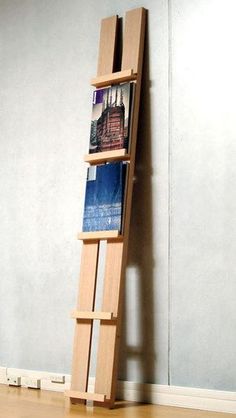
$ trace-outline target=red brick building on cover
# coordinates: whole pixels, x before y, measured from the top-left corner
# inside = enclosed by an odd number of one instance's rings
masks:
[[[112,88],[107,90],[107,94],[103,102],[102,111],[101,115],[97,121],[96,126],[96,137],[97,147],[96,152],[101,152],[111,150],[125,148],[125,137],[127,137],[127,129],[125,129],[125,107],[123,101],[123,92],[121,87],[120,90],[120,96],[118,101],[118,87],[116,87],[115,94],[115,98],[113,103],[112,100]]]

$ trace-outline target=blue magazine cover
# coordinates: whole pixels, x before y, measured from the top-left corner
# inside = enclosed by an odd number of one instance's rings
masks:
[[[123,204],[124,198],[125,184],[127,164],[122,162],[118,162],[95,166],[90,166],[88,169],[86,187],[85,201],[83,221],[83,231],[86,232],[110,230],[117,230],[122,231]]]

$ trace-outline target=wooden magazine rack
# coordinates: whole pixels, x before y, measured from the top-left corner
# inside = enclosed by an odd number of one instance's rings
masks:
[[[116,52],[118,20],[117,16],[103,19],[101,24],[100,41],[97,76],[91,83],[94,87],[103,87],[131,80],[136,83],[133,107],[133,119],[130,136],[130,151],[128,155],[124,149],[97,153],[85,156],[85,161],[92,165],[105,162],[126,160],[129,165],[123,235],[119,235],[118,231],[85,232],[79,233],[79,239],[83,240],[77,309],[70,315],[76,320],[75,329],[71,389],[66,392],[72,403],[85,403],[88,399],[103,406],[114,407],[118,364],[118,357],[124,287],[124,280],[126,264],[130,221],[135,157],[141,85],[146,13],[143,7],[126,12],[121,70],[113,73]],[[94,312],[96,289],[96,282],[100,240],[106,240],[106,252],[104,286],[103,291],[102,311]],[[93,320],[100,320],[100,325],[95,382],[95,393],[88,392],[88,382],[93,324]]]

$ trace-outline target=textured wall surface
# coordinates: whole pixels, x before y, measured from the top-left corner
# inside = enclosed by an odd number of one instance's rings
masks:
[[[0,79],[2,97],[0,154],[1,186],[1,223],[0,246],[1,253],[0,312],[0,365],[70,373],[73,336],[73,322],[69,318],[69,311],[75,307],[81,247],[75,236],[81,227],[86,171],[82,156],[87,152],[90,126],[92,89],[88,82],[96,74],[100,21],[102,17],[117,14],[124,15],[124,11],[142,5],[137,1],[120,1],[118,5],[110,1],[24,1],[0,1],[1,72]],[[168,87],[168,32],[167,5],[165,1],[148,1],[143,3],[150,11],[147,39],[144,90],[142,97],[142,114],[137,163],[137,181],[134,194],[134,203],[127,282],[127,321],[133,321],[124,332],[120,376],[132,380],[143,380],[167,383],[168,353],[167,256],[168,244],[167,184],[168,150]],[[142,194],[146,192],[146,206],[142,205]],[[153,229],[155,219],[159,220]],[[140,243],[139,234],[143,237]]]
[[[236,245],[235,201],[236,178],[235,162],[236,154],[235,96],[236,90],[235,78],[236,60],[234,52],[234,41],[236,34],[234,19],[236,5],[234,1],[174,0],[172,6],[172,122],[171,163],[171,353],[170,364],[172,384],[236,391],[236,306],[235,302],[236,288],[236,267],[235,263]]]
[[[120,378],[133,381],[229,390],[236,390],[236,368],[234,350],[236,345],[234,260],[235,248],[235,144],[235,66],[233,42],[236,34],[233,19],[234,1],[188,0],[122,0],[116,1],[38,0],[0,0],[0,41],[1,45],[0,86],[0,261],[0,366],[70,373],[74,324],[68,317],[75,304],[81,245],[75,238],[81,227],[86,170],[82,160],[88,148],[92,90],[88,82],[96,72],[100,19],[106,16],[121,14],[132,8],[143,6],[149,10],[137,159],[126,286],[126,298],[120,362]]]

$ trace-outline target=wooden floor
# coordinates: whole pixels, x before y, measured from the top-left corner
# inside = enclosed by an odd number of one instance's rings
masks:
[[[63,393],[44,391],[39,391],[30,389],[9,387],[5,385],[0,385],[0,418],[57,418],[84,417],[88,418],[93,417],[113,417],[117,418],[121,417],[132,418],[231,418],[233,414],[225,414],[186,409],[144,404],[139,404],[128,402],[119,402],[114,410],[109,410],[99,407],[88,407],[76,405],[70,406],[69,400],[65,400]]]

